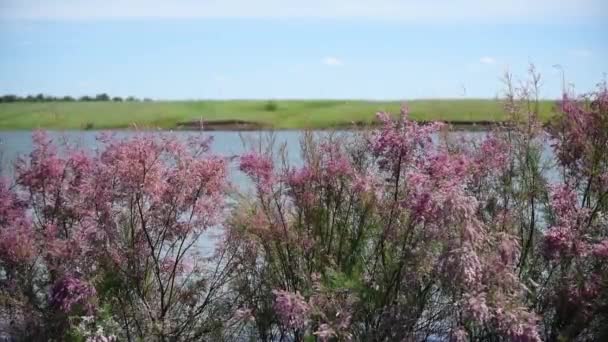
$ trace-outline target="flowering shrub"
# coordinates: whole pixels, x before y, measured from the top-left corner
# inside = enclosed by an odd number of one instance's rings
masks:
[[[93,304],[89,302],[91,298],[95,298],[96,292],[94,288],[88,283],[70,275],[66,275],[55,283],[51,290],[50,299],[50,305],[55,308],[65,313],[71,313],[76,305],[83,306],[90,314],[93,310]]]
[[[546,131],[538,121],[536,102],[539,79],[532,68],[530,81],[518,89],[510,86],[505,105],[510,124],[493,129],[480,141],[436,141],[442,137],[442,124],[421,125],[409,120],[405,106],[398,120],[385,113],[378,114],[380,128],[343,137],[332,134],[315,137],[306,134],[302,140],[302,166],[296,167],[274,162],[271,154],[249,153],[241,158],[240,167],[254,183],[254,194],[245,197],[227,223],[228,235],[226,245],[234,251],[239,270],[231,286],[239,295],[237,306],[247,308],[247,320],[241,321],[249,335],[261,340],[293,339],[346,340],[423,340],[430,337],[446,340],[585,340],[603,337],[607,299],[606,238],[608,228],[605,213],[608,194],[605,181],[608,162],[607,91],[603,87],[590,101],[567,100],[557,109],[563,111]],[[552,155],[542,150],[552,145],[560,171],[547,172]]]
[[[608,268],[605,257],[608,234],[608,222],[605,217],[608,207],[608,188],[605,181],[608,174],[608,90],[603,83],[597,92],[576,99],[566,94],[558,105],[561,115],[550,125],[548,130],[557,160],[557,168],[562,177],[560,184],[553,187],[549,197],[549,227],[544,233],[545,263],[544,268],[548,274],[538,278],[544,285],[536,298],[545,321],[547,339],[575,340],[592,339],[602,340],[608,337],[606,329],[608,298]]]
[[[184,142],[169,137],[140,134],[135,137],[121,140],[106,136],[100,138],[103,148],[94,155],[65,146],[66,153],[60,154],[56,145],[41,131],[34,134],[34,149],[30,156],[17,162],[15,185],[9,188],[5,182],[0,185],[0,245],[1,289],[3,298],[8,296],[10,313],[21,324],[14,328],[26,338],[47,338],[64,339],[71,328],[71,317],[87,316],[95,317],[99,304],[110,305],[112,314],[123,332],[116,338],[128,340],[156,336],[160,339],[197,336],[217,329],[221,321],[221,313],[211,311],[210,299],[215,299],[225,270],[221,268],[210,274],[208,263],[198,249],[198,244],[205,231],[220,221],[226,191],[226,161],[208,153],[209,141],[202,138]],[[28,330],[28,324],[37,328]]]
[[[517,275],[518,242],[516,236],[483,220],[482,204],[470,188],[482,177],[480,160],[463,153],[450,151],[431,140],[441,127],[437,124],[424,126],[408,120],[405,108],[400,120],[394,121],[385,112],[378,115],[383,126],[366,137],[356,137],[353,144],[332,136],[326,139],[305,141],[304,165],[298,168],[277,169],[269,166],[269,157],[247,154],[239,164],[256,185],[256,200],[246,202],[233,219],[230,223],[232,240],[243,276],[237,275],[237,291],[244,294],[242,305],[251,309],[259,338],[266,339],[288,336],[298,339],[312,334],[321,339],[335,338],[365,340],[407,338],[418,339],[432,335],[448,338],[455,329],[462,329],[472,336],[491,327],[498,335],[513,338],[539,339],[535,314],[525,307],[524,287]],[[500,143],[488,139],[487,148],[502,149]],[[503,153],[495,157],[501,165],[507,157]]]
[[[166,136],[140,134],[127,140],[101,136],[102,147],[95,155],[66,146],[64,153],[41,131],[34,135],[35,148],[28,158],[17,161],[15,182],[0,181],[0,298],[4,314],[15,318],[13,335],[20,338],[90,341],[147,340],[378,341],[382,340],[527,341],[604,340],[608,338],[608,156],[608,92],[604,84],[597,92],[583,97],[564,96],[551,123],[544,127],[538,120],[538,75],[531,69],[531,80],[516,89],[508,79],[505,109],[510,121],[488,131],[481,139],[453,139],[442,123],[420,124],[410,120],[405,106],[398,117],[379,112],[377,128],[341,135],[336,133],[304,134],[301,141],[301,164],[292,165],[270,148],[238,156],[235,166],[250,179],[252,187],[227,201],[227,160],[209,153],[209,139],[182,141]],[[222,238],[211,258],[201,254],[201,241],[213,227],[222,227]]]

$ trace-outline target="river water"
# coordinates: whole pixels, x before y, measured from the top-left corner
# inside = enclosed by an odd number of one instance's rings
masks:
[[[176,135],[180,138],[186,138],[199,135],[212,136],[213,140],[211,147],[211,152],[227,157],[236,156],[248,150],[244,142],[266,137],[270,132],[256,132],[220,131],[208,132],[180,131],[172,132],[163,130],[162,134]],[[5,176],[12,177],[12,165],[18,157],[29,154],[33,150],[32,131],[0,131],[0,172]],[[73,146],[93,151],[101,145],[96,138],[103,132],[99,131],[48,131],[49,136],[56,142],[61,143],[66,140]],[[293,159],[297,164],[300,131],[280,131],[274,133],[277,142],[285,143]],[[118,138],[125,138],[142,133],[140,132],[115,130],[117,131],[103,131],[112,133]]]
[[[300,147],[300,137],[304,131],[291,130],[270,132],[266,131],[215,131],[211,132],[179,131],[162,131],[162,134],[175,135],[179,138],[186,138],[203,134],[214,138],[211,147],[211,152],[228,157],[237,156],[249,150],[252,142],[259,140],[267,140],[272,133],[276,145],[285,144],[290,164],[297,165],[301,163],[299,151]],[[33,148],[31,131],[0,131],[0,175],[11,178],[13,174],[13,163],[20,156],[25,156],[31,152]],[[93,151],[101,145],[96,138],[103,132],[97,131],[48,131],[49,136],[59,143],[67,140],[71,145]],[[481,139],[487,133],[483,131],[456,131],[450,134],[452,138],[464,135],[468,138]],[[103,131],[112,133],[118,138],[124,138],[140,134],[140,132],[121,130],[114,131]],[[232,182],[242,183],[245,178],[237,172],[230,172]],[[545,159],[550,160],[552,156],[551,147],[546,145],[543,152]],[[328,131],[317,131],[316,134],[326,134]],[[349,134],[346,130],[338,134]]]

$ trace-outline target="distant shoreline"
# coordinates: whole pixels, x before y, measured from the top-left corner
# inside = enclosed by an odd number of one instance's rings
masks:
[[[181,123],[174,129],[181,131],[266,131],[270,130],[281,131],[304,130],[311,128],[300,128],[278,129],[262,124],[254,122],[249,122],[237,120],[223,120],[219,121],[214,121],[204,122],[202,128],[198,127],[199,123]],[[478,130],[487,130],[493,127],[507,124],[504,122],[478,121],[464,122],[451,122],[441,121],[446,124],[453,130],[475,131]],[[362,130],[375,128],[379,126],[379,122],[364,123],[363,122],[331,126],[323,128],[315,128],[312,130]],[[421,124],[427,124],[433,121],[416,121]]]
[[[41,129],[60,130],[154,129],[175,130],[198,130],[202,119],[205,130],[218,130],[241,131],[252,130],[351,129],[359,127],[373,125],[375,121],[375,113],[382,111],[398,115],[402,102],[398,101],[326,100],[211,100],[207,101],[143,102],[34,102],[0,103],[0,131]],[[463,128],[469,130],[488,127],[506,122],[503,106],[501,100],[479,99],[455,100],[451,99],[442,100],[417,100],[406,102],[410,110],[410,119],[422,122],[440,121],[448,123],[456,129]],[[544,122],[548,121],[553,114],[554,101],[542,100],[540,104],[540,119]]]

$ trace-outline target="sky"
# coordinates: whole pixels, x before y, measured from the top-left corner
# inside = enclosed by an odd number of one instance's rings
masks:
[[[505,1],[483,0],[312,0],[304,1],[282,0],[104,0],[0,0],[0,94],[37,94],[82,96],[107,93],[113,96],[133,96],[160,99],[335,99],[493,98],[501,95],[504,89],[501,78],[507,70],[517,79],[525,78],[528,65],[533,63],[542,76],[541,97],[558,97],[562,87],[562,77],[579,92],[591,91],[608,73],[608,0],[517,0]]]

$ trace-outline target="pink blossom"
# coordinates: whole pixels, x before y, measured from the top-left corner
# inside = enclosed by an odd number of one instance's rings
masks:
[[[419,162],[416,169],[406,175],[407,184],[409,188],[408,197],[404,204],[410,209],[415,220],[427,221],[442,218],[446,218],[454,220],[467,219],[473,216],[477,208],[477,202],[474,197],[466,193],[465,187],[468,177],[467,173],[469,162],[467,158],[461,155],[452,155],[442,151],[433,153],[428,159]]]
[[[608,239],[605,239],[600,242],[595,244],[592,247],[594,256],[595,255],[601,258],[608,258]]]
[[[34,258],[36,254],[36,248],[33,228],[30,221],[26,217],[26,213],[24,209],[24,204],[19,201],[17,197],[8,187],[3,179],[0,179],[0,262],[5,262],[15,266],[29,264]]]
[[[519,254],[520,248],[519,244],[514,236],[510,236],[504,233],[501,237],[500,242],[498,248],[499,255],[501,260],[504,265],[513,265],[516,261]]]
[[[269,191],[275,179],[272,160],[268,157],[252,152],[244,154],[240,158],[240,164],[238,168],[254,180],[259,189],[265,192]]]
[[[328,179],[333,179],[337,177],[345,176],[349,176],[352,172],[352,167],[349,160],[339,146],[330,143],[326,143],[321,145],[319,148],[323,151],[321,164],[321,168],[324,172],[324,176]]]
[[[486,303],[486,293],[478,293],[476,294],[471,294],[469,295],[466,303],[471,314],[474,319],[478,322],[482,323],[487,321],[490,317],[490,312],[488,307]]]
[[[415,158],[428,146],[432,144],[431,135],[439,130],[441,124],[432,124],[425,126],[419,126],[418,124],[407,119],[407,110],[402,110],[402,118],[399,122],[392,121],[387,113],[378,113],[377,116],[382,124],[381,128],[373,133],[370,142],[371,148],[375,155],[379,157],[379,165],[381,169],[388,171],[396,171],[399,164],[403,164]]]
[[[0,261],[6,262],[16,266],[19,265],[26,265],[32,262],[36,255],[36,250],[34,232],[29,225],[21,225],[21,224],[4,228],[0,228]]]
[[[309,321],[310,307],[302,295],[298,292],[294,293],[282,290],[272,290],[275,296],[274,307],[283,324],[289,327],[300,329],[304,328],[308,321]]]
[[[577,209],[577,194],[572,188],[567,185],[563,185],[559,186],[552,187],[551,198],[551,206],[559,222],[567,223],[571,224],[576,222],[578,212]]]
[[[465,285],[472,289],[481,282],[479,282],[482,275],[482,264],[480,259],[477,253],[473,249],[469,247],[465,247],[460,255],[460,261],[462,268],[462,275]]]
[[[14,220],[21,218],[24,214],[24,203],[20,203],[15,193],[9,189],[9,186],[4,178],[0,178],[0,225],[6,225]]]
[[[473,165],[477,176],[498,175],[502,175],[509,166],[510,158],[510,147],[508,143],[502,139],[495,133],[492,133],[484,139],[478,149],[475,150],[473,160]]]
[[[562,253],[567,253],[571,250],[574,236],[572,232],[569,228],[561,227],[553,227],[548,230],[544,235],[545,247],[545,252],[547,256],[551,257],[560,255]]]
[[[538,317],[534,314],[527,311],[523,308],[504,309],[500,309],[496,310],[495,315],[499,328],[504,331],[507,336],[513,341],[530,342],[542,341],[538,330]]]
[[[374,177],[370,174],[355,174],[352,187],[355,192],[364,193],[370,193],[375,187],[375,181]]]
[[[54,285],[51,291],[50,300],[51,305],[59,309],[65,313],[70,313],[75,306],[76,305],[81,305],[89,312],[93,310],[94,306],[92,301],[96,295],[95,288],[87,282],[82,280],[77,277],[66,275],[58,280]]]
[[[287,176],[287,182],[290,186],[295,187],[301,187],[307,185],[311,181],[312,181],[314,177],[314,173],[309,166],[304,166],[298,169],[293,168],[288,171]]]
[[[65,153],[58,153],[55,144],[42,132],[35,132],[34,148],[30,155],[17,161],[14,187],[10,188],[0,180],[0,273],[6,274],[15,289],[14,298],[32,313],[32,317],[41,317],[46,314],[34,311],[45,306],[39,293],[47,293],[50,307],[70,315],[82,313],[74,310],[94,311],[97,299],[93,281],[101,274],[111,274],[128,291],[145,286],[145,291],[132,291],[135,301],[147,303],[141,317],[160,317],[161,310],[176,320],[175,305],[186,306],[206,288],[194,280],[182,276],[205,262],[198,251],[197,240],[206,229],[222,221],[226,190],[227,167],[225,159],[208,153],[206,144],[186,144],[173,137],[141,133],[125,139],[102,139],[103,144],[97,153],[87,153],[67,147]],[[161,307],[159,289],[170,289],[172,307]],[[35,267],[22,270],[17,266],[26,266],[35,260]],[[113,301],[112,292],[104,300]],[[129,314],[139,315],[136,308]],[[170,285],[173,278],[177,286]]]

